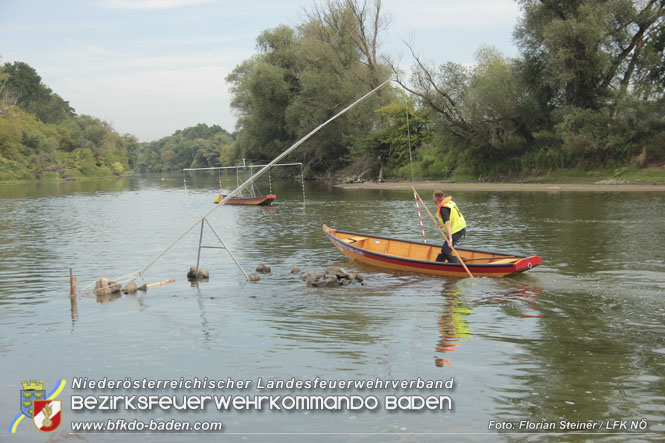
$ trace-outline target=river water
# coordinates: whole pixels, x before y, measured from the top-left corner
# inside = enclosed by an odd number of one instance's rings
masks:
[[[207,219],[248,273],[263,262],[273,269],[258,282],[247,282],[228,254],[222,249],[203,249],[200,264],[212,274],[209,281],[191,285],[184,275],[196,262],[201,216],[212,209],[218,188],[216,176],[193,176],[185,191],[181,175],[63,183],[0,185],[0,355],[3,377],[0,401],[5,433],[20,410],[17,401],[24,380],[42,380],[47,393],[63,378],[67,385],[57,398],[63,401],[62,425],[50,435],[37,432],[29,418],[17,424],[14,441],[135,441],[349,441],[508,441],[663,440],[665,431],[665,200],[663,193],[540,192],[454,192],[469,225],[467,237],[459,247],[542,256],[544,264],[524,274],[504,278],[451,279],[386,272],[354,264],[339,253],[320,231],[323,222],[337,229],[417,240],[422,238],[412,194],[406,191],[344,190],[318,183],[306,183],[305,203],[300,181],[272,181],[278,200],[268,208],[225,206],[211,213]],[[212,404],[202,410],[72,410],[73,395],[111,395],[314,396],[376,398],[380,404],[355,410],[267,410],[220,410]],[[223,434],[70,433],[73,421],[106,421],[118,417],[130,420],[223,421]],[[110,297],[80,294],[73,309],[69,295],[69,271],[72,267],[80,291],[102,276],[119,277],[144,268],[191,226],[192,230],[144,273],[145,282],[176,281],[141,293]],[[204,380],[250,380],[250,388],[214,389],[73,389],[72,380]],[[265,388],[266,382],[295,380],[448,381],[451,388],[388,387],[357,389]],[[365,276],[364,284],[333,288],[309,288],[290,270],[295,264],[304,271],[338,264]],[[386,410],[387,396],[449,398],[435,410]],[[560,434],[562,425],[592,422],[596,428],[585,434]],[[205,245],[221,245],[207,225],[202,238]],[[430,242],[439,240],[429,221],[424,219]],[[224,178],[225,187],[232,187],[236,178]],[[555,428],[538,430],[535,423]]]

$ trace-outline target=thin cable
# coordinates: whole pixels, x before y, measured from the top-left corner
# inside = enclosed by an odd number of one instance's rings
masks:
[[[414,181],[414,177],[413,162],[412,158],[411,141],[410,133],[409,114],[408,103],[405,96],[406,118],[407,125],[408,145],[409,153],[410,165],[411,169],[412,181]]]

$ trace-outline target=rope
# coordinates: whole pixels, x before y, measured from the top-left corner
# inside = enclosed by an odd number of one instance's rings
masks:
[[[410,131],[409,116],[408,101],[407,103],[406,98],[405,96],[406,114],[407,129],[409,154],[411,173],[412,177],[412,181],[414,181],[414,174],[412,156],[411,142]]]
[[[109,282],[113,281],[115,283],[121,283],[119,284],[127,283],[137,278],[142,278],[141,271],[135,271],[135,272],[122,276],[118,277],[114,279],[109,279]],[[111,287],[111,284],[98,288],[92,289],[87,291],[85,290],[95,285],[96,287],[97,280],[82,289],[76,294],[83,297],[95,292],[99,289],[105,289]]]

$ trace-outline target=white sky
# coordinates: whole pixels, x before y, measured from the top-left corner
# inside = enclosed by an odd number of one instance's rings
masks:
[[[312,0],[62,0],[0,0],[0,62],[23,61],[35,68],[45,84],[67,101],[80,114],[88,114],[109,122],[118,132],[134,134],[141,141],[152,141],[197,123],[218,124],[232,133],[237,119],[229,105],[230,99],[225,78],[238,64],[255,53],[255,39],[262,31],[283,24],[294,26],[304,22],[304,9],[314,4]],[[410,41],[422,58],[437,65],[449,61],[472,65],[476,50],[483,45],[493,45],[508,56],[517,55],[511,35],[521,12],[514,0],[383,0],[383,8],[390,18],[390,28],[384,36],[382,51],[400,60],[404,67],[411,65],[410,56],[403,42]]]

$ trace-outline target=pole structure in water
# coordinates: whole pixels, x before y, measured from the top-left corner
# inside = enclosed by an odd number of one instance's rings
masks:
[[[177,239],[163,251],[151,262],[139,272],[139,276],[144,273],[169,250],[183,238],[200,223],[201,223],[213,212],[224,205],[246,187],[260,177],[273,166],[300,146],[322,128],[384,87],[393,80],[391,79],[385,81],[376,87],[318,126],[283,152],[244,182],[231,191],[216,205],[191,226]]]
[[[219,207],[223,205],[240,191],[260,177],[273,166],[301,145],[322,128],[376,92],[388,84],[392,80],[387,80],[369,92],[317,127],[280,154],[274,159],[240,185],[234,190],[227,194],[225,198],[220,201],[219,205],[210,210],[207,216]]]

